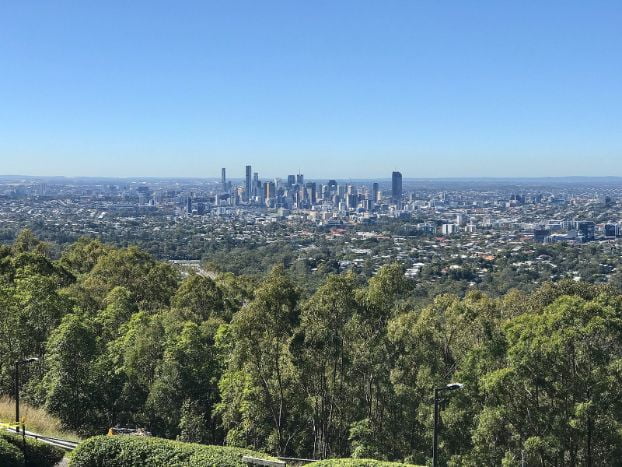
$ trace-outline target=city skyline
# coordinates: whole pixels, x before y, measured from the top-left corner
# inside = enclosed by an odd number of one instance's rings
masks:
[[[369,178],[396,170],[422,178],[622,175],[622,94],[619,26],[622,16],[619,2],[549,2],[539,5],[447,2],[316,2],[301,4],[282,1],[256,2],[239,0],[227,3],[190,1],[174,9],[160,2],[108,2],[102,5],[10,3],[3,8],[0,61],[4,71],[0,79],[0,171],[7,174],[89,176],[219,176],[214,170],[226,164],[235,178],[245,174],[237,172],[251,159],[265,174],[277,175],[283,167],[306,167],[307,177]]]

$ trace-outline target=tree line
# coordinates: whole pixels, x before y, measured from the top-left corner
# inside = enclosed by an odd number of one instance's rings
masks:
[[[177,270],[135,247],[115,248],[92,239],[79,239],[54,260],[43,243],[24,230],[11,246],[0,246],[0,393],[13,394],[12,361],[36,355],[41,363],[25,368],[23,397],[59,417],[68,428],[86,434],[99,434],[116,425],[145,427],[158,436],[187,441],[236,446],[287,456],[323,458],[352,456],[425,463],[431,458],[434,388],[456,380],[466,385],[450,395],[442,406],[441,463],[458,466],[493,465],[615,465],[622,456],[622,296],[607,286],[575,282],[546,283],[529,293],[513,290],[497,298],[473,290],[463,297],[441,293],[426,305],[417,299],[417,281],[407,280],[399,263],[385,266],[370,278],[352,273],[330,274],[311,292],[279,266],[261,279],[224,273],[212,278],[194,274],[182,278]]]

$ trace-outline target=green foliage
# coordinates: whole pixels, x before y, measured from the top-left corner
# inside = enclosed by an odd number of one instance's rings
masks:
[[[61,449],[31,438],[26,438],[24,444],[24,439],[20,436],[6,432],[0,434],[0,447],[3,442],[7,442],[15,448],[19,450],[22,457],[21,463],[16,465],[28,467],[54,467],[64,456],[64,451]],[[2,453],[0,453],[1,466],[12,465],[3,461]]]
[[[608,285],[563,281],[521,287],[497,297],[468,286],[463,278],[436,280],[436,273],[422,271],[416,282],[405,279],[403,266],[394,264],[361,275],[354,272],[310,277],[306,262],[296,261],[292,268],[276,267],[261,280],[224,273],[212,278],[192,274],[181,281],[175,270],[136,248],[116,249],[91,240],[80,240],[55,263],[32,236],[26,233],[12,249],[0,247],[0,392],[13,393],[13,361],[34,354],[42,362],[22,367],[23,397],[31,403],[44,406],[68,427],[87,434],[99,434],[116,425],[144,427],[160,437],[218,445],[223,444],[294,457],[399,459],[417,464],[429,463],[433,416],[432,389],[456,380],[466,384],[463,390],[447,394],[441,408],[440,465],[517,465],[523,458],[528,465],[615,465],[622,452],[622,298],[613,281]],[[503,281],[509,290],[514,272],[515,252],[500,253],[502,269],[493,271],[494,280],[482,288],[500,290],[494,281]],[[134,441],[144,447],[132,451],[140,463],[154,441]],[[569,263],[578,268],[582,258],[569,251]],[[170,450],[153,446],[164,463]],[[442,266],[432,262],[430,269],[442,274]],[[209,463],[214,450],[199,455]],[[199,456],[179,447],[188,459]],[[126,452],[114,443],[109,452]],[[96,443],[92,450],[108,451]]]
[[[82,237],[72,244],[64,251],[59,263],[75,274],[85,274],[91,271],[101,257],[112,251],[110,246],[104,244],[99,240]]]
[[[190,467],[243,467],[247,465],[241,461],[244,455],[275,460],[264,454],[249,450],[231,447],[203,445],[173,441],[157,438],[119,435],[121,436],[99,436],[91,438],[81,443],[74,452],[71,461],[71,467],[92,467],[97,466],[118,467],[133,466],[137,467],[182,465]]]
[[[230,319],[230,315],[225,313],[225,307],[223,299],[223,294],[212,279],[198,275],[189,275],[180,285],[172,300],[172,306],[177,309],[182,311],[183,315],[189,319],[193,319],[199,321],[206,320],[212,316]]]
[[[48,411],[62,419],[69,429],[77,429],[81,427],[85,420],[89,418],[89,412],[94,400],[97,396],[97,389],[93,382],[91,375],[91,367],[96,354],[96,330],[89,320],[74,314],[66,316],[50,337],[47,348],[48,354],[47,363],[48,369],[43,383],[46,395],[45,404]]]
[[[381,461],[370,459],[328,459],[325,460],[313,462],[307,465],[318,467],[388,467],[411,466],[414,464],[407,464],[395,462]]]
[[[287,446],[296,430],[295,405],[299,402],[295,395],[297,387],[296,373],[289,347],[291,337],[298,319],[298,291],[281,268],[275,268],[256,291],[255,298],[238,312],[232,322],[231,328],[235,345],[229,361],[229,366],[222,378],[220,386],[222,401],[219,405],[219,412],[222,417],[225,428],[229,430],[227,437],[230,443],[273,451],[279,454],[286,452]]]
[[[0,439],[0,465],[7,467],[24,467],[24,455],[21,450],[16,447],[12,444],[3,439]]]

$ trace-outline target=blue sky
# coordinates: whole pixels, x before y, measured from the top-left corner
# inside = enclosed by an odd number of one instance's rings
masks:
[[[227,167],[231,176],[241,176],[247,162],[263,176],[280,176],[300,170],[311,177],[386,177],[397,168],[407,177],[622,175],[622,1],[490,1],[348,0],[104,1],[100,2],[8,0],[0,4],[0,174],[116,176],[219,176],[221,166]]]

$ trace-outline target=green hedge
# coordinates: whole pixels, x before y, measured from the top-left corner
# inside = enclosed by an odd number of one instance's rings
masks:
[[[4,439],[0,438],[0,465],[4,467],[24,467],[24,456],[21,450],[16,447]]]
[[[64,456],[64,451],[61,449],[31,438],[26,438],[25,445],[21,436],[7,432],[0,432],[0,439],[8,442],[23,453],[22,465],[26,467],[54,467]]]
[[[245,449],[219,446],[212,446],[180,442],[158,438],[123,435],[113,436],[96,436],[83,441],[72,454],[71,467],[124,467],[128,466],[137,467],[165,466],[170,467],[176,466],[193,467],[247,467],[242,461],[242,456],[246,455],[275,460],[271,456]]]
[[[381,461],[370,459],[346,459],[328,459],[307,464],[310,466],[319,467],[395,467],[414,466],[411,464],[407,464],[395,462]]]

